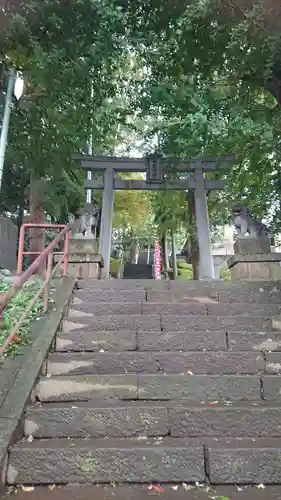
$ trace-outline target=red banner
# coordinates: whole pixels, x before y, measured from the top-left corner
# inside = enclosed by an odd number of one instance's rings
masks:
[[[154,262],[155,260],[155,279],[157,280],[161,280],[161,257],[160,253],[159,240],[156,240],[155,243]]]

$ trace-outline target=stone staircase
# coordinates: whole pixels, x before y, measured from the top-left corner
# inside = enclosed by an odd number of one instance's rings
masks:
[[[125,264],[124,266],[123,279],[153,279],[153,266],[150,264]]]
[[[76,292],[57,338],[54,352],[50,353],[45,371],[35,388],[35,402],[25,412],[25,437],[10,450],[7,476],[9,484],[130,483],[181,483],[208,482],[212,484],[281,483],[281,322],[280,309],[281,283],[174,282],[166,281],[111,280],[107,281],[83,280]]]

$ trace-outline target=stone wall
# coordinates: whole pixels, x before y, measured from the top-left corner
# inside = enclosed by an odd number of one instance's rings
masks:
[[[17,245],[18,233],[16,225],[12,221],[12,220],[4,216],[0,216],[0,266],[5,269],[9,269],[11,271],[15,271],[17,266]]]

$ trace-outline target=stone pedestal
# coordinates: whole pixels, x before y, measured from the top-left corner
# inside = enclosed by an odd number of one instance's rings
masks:
[[[92,278],[101,279],[101,270],[103,267],[103,260],[97,250],[97,242],[95,238],[83,236],[78,234],[71,237],[69,243],[68,274],[79,278]]]
[[[255,238],[247,236],[237,238],[237,239],[234,245],[234,250],[235,254],[227,261],[228,266],[231,272],[231,280],[277,280],[281,279],[281,266],[280,268],[281,257],[281,253],[271,253],[270,240],[266,236]]]

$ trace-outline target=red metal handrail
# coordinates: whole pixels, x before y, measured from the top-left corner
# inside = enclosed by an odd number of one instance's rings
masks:
[[[68,264],[69,238],[72,225],[38,224],[33,224],[24,224],[21,228],[20,233],[18,255],[18,266],[17,268],[18,274],[9,290],[0,297],[0,319],[3,318],[3,312],[7,304],[19,291],[28,279],[36,272],[39,267],[47,261],[47,266],[45,279],[36,295],[29,304],[26,310],[12,330],[0,348],[0,354],[1,356],[13,341],[19,328],[28,315],[40,296],[44,293],[44,312],[48,311],[50,283],[52,278],[59,267],[63,264],[63,275],[67,276]],[[24,272],[22,272],[23,264],[23,255],[28,254],[34,254],[34,252],[24,252],[24,237],[26,228],[58,229],[62,229],[61,231],[45,249]],[[56,245],[64,239],[64,252],[53,252]],[[53,254],[57,254],[62,255],[53,269]]]

